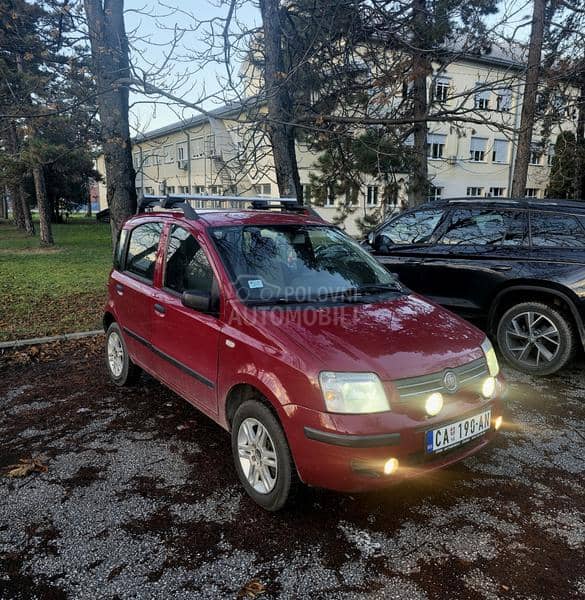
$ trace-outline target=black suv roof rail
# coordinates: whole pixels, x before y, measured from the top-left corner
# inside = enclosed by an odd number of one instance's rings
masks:
[[[312,208],[298,204],[297,198],[285,197],[287,198],[230,196],[175,194],[167,195],[144,195],[139,198],[137,214],[146,212],[150,209],[157,207],[164,209],[181,209],[186,218],[196,220],[199,216],[195,208],[191,205],[191,201],[219,203],[219,209],[223,202],[230,202],[228,208],[233,208],[239,204],[248,204],[250,209],[259,210],[279,209],[290,212],[307,212],[315,216],[320,216]]]
[[[487,203],[507,205],[518,205],[526,208],[542,206],[564,206],[568,208],[577,208],[585,210],[585,201],[558,199],[545,199],[530,197],[492,197],[481,196],[477,197],[460,197],[446,198],[434,201],[430,201],[426,203],[429,206],[444,204]]]

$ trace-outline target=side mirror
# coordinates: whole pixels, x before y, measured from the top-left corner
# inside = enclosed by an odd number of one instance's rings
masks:
[[[207,292],[191,291],[184,291],[181,298],[182,304],[187,307],[203,313],[211,313],[211,294]]]

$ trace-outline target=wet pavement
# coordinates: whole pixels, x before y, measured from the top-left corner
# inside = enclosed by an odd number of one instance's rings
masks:
[[[146,376],[138,387],[120,390],[109,383],[101,363],[101,340],[65,343],[54,352],[18,361],[6,356],[0,370],[0,465],[2,469],[24,457],[41,457],[49,471],[20,479],[0,477],[0,598],[81,599],[111,598],[210,599],[243,597],[242,586],[256,578],[266,590],[262,598],[394,598],[401,599],[484,598],[550,599],[585,598],[585,371],[582,366],[540,381],[506,370],[511,385],[505,430],[488,450],[450,469],[373,494],[347,496],[321,490],[305,491],[293,507],[277,514],[266,513],[244,496],[233,468],[228,435],[185,402]]]

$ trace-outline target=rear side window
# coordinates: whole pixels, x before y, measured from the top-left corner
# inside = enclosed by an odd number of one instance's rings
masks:
[[[128,250],[126,259],[125,270],[148,280],[153,281],[157,250],[159,245],[162,228],[162,223],[145,223],[134,228],[130,233],[130,237],[128,245]]]
[[[123,270],[123,260],[126,243],[128,235],[128,230],[123,229],[120,230],[114,254],[114,269],[119,270]]]
[[[190,291],[211,292],[213,280],[213,272],[211,266],[203,249],[194,237],[184,228],[177,226],[173,226],[169,238],[167,250],[164,281],[164,287],[177,292]]]
[[[574,248],[581,248],[585,247],[585,232],[579,220],[574,215],[558,214],[550,212],[534,211],[531,214],[531,239],[533,247]]]
[[[439,241],[440,244],[455,245],[479,245],[512,246],[524,245],[526,238],[526,220],[524,211],[482,209],[458,208],[452,211],[448,226]]]
[[[387,243],[405,245],[427,243],[435,230],[443,214],[443,210],[435,209],[431,210],[421,210],[402,215],[380,230],[379,234],[382,244]]]

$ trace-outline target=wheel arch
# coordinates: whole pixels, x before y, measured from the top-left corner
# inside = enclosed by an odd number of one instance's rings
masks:
[[[496,331],[499,318],[507,309],[520,302],[533,301],[540,301],[561,308],[572,320],[577,329],[581,345],[585,347],[585,328],[581,317],[569,290],[563,290],[545,285],[519,283],[510,285],[499,291],[491,305],[488,317],[488,331],[493,335]]]
[[[104,332],[107,332],[108,329],[112,323],[116,321],[116,320],[112,312],[106,311],[103,316],[102,320],[102,324]]]
[[[271,395],[269,390],[263,389],[265,387],[249,382],[245,382],[241,381],[231,386],[225,397],[224,408],[224,416],[226,428],[231,432],[231,425],[236,412],[239,406],[248,400],[255,400],[267,406],[273,413],[281,424],[286,436],[286,430],[281,413],[278,409],[280,405]]]

